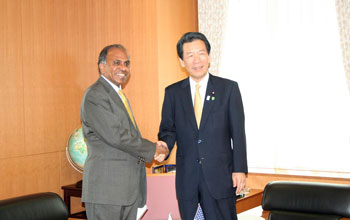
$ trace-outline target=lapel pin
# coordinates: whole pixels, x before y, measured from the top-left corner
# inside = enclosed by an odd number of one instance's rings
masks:
[[[206,99],[208,102],[210,100],[210,96],[208,95]]]

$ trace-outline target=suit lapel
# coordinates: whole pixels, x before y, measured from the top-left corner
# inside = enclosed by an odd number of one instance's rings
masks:
[[[180,90],[181,94],[180,99],[184,100],[183,101],[183,107],[185,115],[188,116],[190,123],[193,127],[194,129],[198,130],[197,124],[196,122],[192,99],[191,92],[190,84],[189,82],[189,78],[185,79],[187,80],[184,80],[181,86],[183,89]]]
[[[104,87],[108,93],[108,94],[117,106],[123,110],[124,112],[128,117],[129,121],[132,125],[131,127],[134,127],[133,124],[125,107],[124,104],[121,99],[117,93],[109,83],[101,77],[99,78],[99,82],[103,84]],[[139,132],[136,122],[135,117],[134,119],[135,123],[137,132]],[[128,100],[127,99],[132,115],[132,117],[134,117],[132,112],[131,107]]]
[[[210,73],[209,76],[209,78],[207,86],[206,95],[205,94],[204,104],[203,108],[201,121],[200,128],[204,126],[207,120],[212,108],[216,102],[214,101],[215,99],[215,86],[213,82],[213,78]]]
[[[106,90],[108,94],[114,102],[117,105],[127,114],[128,114],[123,103],[121,99],[114,89],[113,88],[106,80],[101,77],[100,76],[99,81],[103,86]]]

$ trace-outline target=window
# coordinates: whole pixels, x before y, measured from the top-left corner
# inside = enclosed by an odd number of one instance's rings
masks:
[[[222,57],[219,76],[236,80],[239,84],[245,109],[249,172],[277,173],[303,175],[335,177],[350,177],[350,92],[347,86],[340,46],[338,27],[334,0],[229,0],[229,9],[222,52]]]

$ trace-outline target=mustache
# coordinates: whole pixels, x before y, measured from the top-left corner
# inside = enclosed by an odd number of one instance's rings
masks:
[[[114,73],[116,74],[120,74],[121,73],[125,75],[129,75],[129,72],[124,70],[119,70]]]

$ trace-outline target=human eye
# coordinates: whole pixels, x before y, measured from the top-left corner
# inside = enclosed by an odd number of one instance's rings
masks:
[[[130,61],[125,61],[124,64],[127,68],[128,67],[130,66]]]
[[[113,65],[119,66],[123,63],[119,60],[115,60],[113,63]]]
[[[205,55],[207,53],[203,50],[201,50],[200,52],[199,50],[199,55]]]

